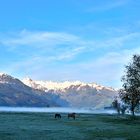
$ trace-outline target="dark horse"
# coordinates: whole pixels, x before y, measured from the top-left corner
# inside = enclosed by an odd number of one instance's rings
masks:
[[[59,114],[55,114],[55,118],[61,118],[61,115]]]
[[[68,120],[70,117],[74,119],[76,118],[75,114],[76,116],[76,113],[69,113],[68,116]]]

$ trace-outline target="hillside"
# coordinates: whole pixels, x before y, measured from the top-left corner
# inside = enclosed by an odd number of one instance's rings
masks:
[[[72,82],[67,81],[65,82],[61,82],[43,81],[35,81],[29,78],[25,78],[27,79],[23,79],[23,83],[35,89],[37,89],[54,94],[54,95],[58,95],[60,98],[68,103],[68,106],[73,107],[90,107],[98,109],[98,108],[102,108],[106,106],[110,106],[111,103],[115,96],[116,96],[117,92],[112,88],[102,86],[95,83],[86,83],[78,81]]]
[[[27,86],[28,85],[23,84],[20,80],[13,77],[9,75],[2,73],[0,73],[0,106],[33,106],[40,106],[38,107],[45,106],[59,106],[56,103],[49,99],[50,94],[47,99],[47,96],[43,96],[45,92],[37,90]]]
[[[35,81],[29,78],[27,78],[21,81],[18,79],[6,74],[2,73],[0,73],[0,106],[16,106],[32,107],[30,106],[37,107],[67,107],[71,107],[80,108],[78,107],[87,108],[91,108],[98,109],[103,108],[110,105],[113,99],[116,95],[118,93],[114,89],[107,87],[102,86],[95,83],[86,83],[78,81],[72,82],[67,81],[65,82],[61,82],[41,81]]]

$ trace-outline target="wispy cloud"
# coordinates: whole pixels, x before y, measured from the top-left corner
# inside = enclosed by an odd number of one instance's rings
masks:
[[[129,40],[136,38],[140,36],[140,33],[138,32],[127,33],[123,35],[116,37],[112,37],[108,39],[104,40],[104,39],[97,40],[93,38],[94,39],[84,39],[81,37],[76,35],[63,32],[46,32],[30,31],[24,30],[20,32],[16,32],[8,34],[2,36],[1,34],[0,39],[0,43],[8,49],[11,50],[15,50],[13,51],[23,48],[21,47],[26,47],[34,49],[46,50],[47,51],[52,50],[55,52],[54,48],[58,50],[62,50],[68,52],[73,52],[77,53],[82,51],[80,50],[84,50],[89,49],[90,51],[94,49],[105,48],[103,47],[121,46],[123,45],[123,43]],[[75,54],[74,53],[70,53],[73,54]]]
[[[92,7],[87,10],[87,12],[101,12],[111,10],[115,8],[117,8],[123,6],[129,2],[129,0],[115,0],[109,1],[111,0],[107,0],[105,1],[101,1],[103,2],[98,5],[95,6],[97,7]]]
[[[78,36],[72,34],[61,32],[33,32],[25,30],[23,30],[23,31],[10,34],[9,33],[6,37],[4,36],[0,37],[0,43],[7,49],[14,52],[14,51],[18,51],[18,53],[24,54],[31,60],[35,58],[39,58],[38,61],[43,61],[47,62],[63,60],[70,59],[75,57],[81,53],[84,53],[94,51],[101,49],[116,48],[124,47],[125,42],[132,40],[139,37],[140,33],[138,32],[126,34],[122,36],[110,38],[105,40],[98,40],[98,41],[94,39],[93,40],[89,39],[84,39]],[[31,50],[28,52],[23,50]]]
[[[78,37],[73,35],[61,32],[37,32],[39,31],[35,32],[36,31],[31,32],[26,30],[24,30],[20,32],[16,32],[8,34],[7,35],[5,38],[1,38],[1,43],[5,45],[5,46],[9,46],[20,47],[23,45],[31,45],[28,47],[36,47],[40,48],[42,47],[46,48],[52,46],[62,44],[68,44],[79,39]]]
[[[62,32],[32,32],[24,30],[25,31],[18,32],[11,34],[7,34],[6,38],[5,36],[0,38],[0,42],[4,47],[10,51],[19,51],[19,53],[27,53],[23,51],[20,50],[23,49],[31,49],[30,54],[30,55],[32,54],[31,51],[37,51],[39,55],[46,53],[48,53],[48,60],[62,60],[67,58],[71,58],[85,50],[87,46],[86,47],[87,43],[77,36],[70,34]]]
[[[135,50],[132,45],[127,48],[126,44],[131,44],[133,41],[133,46],[134,44],[135,40],[139,38],[140,34],[139,32],[126,33],[126,34],[120,36],[97,40],[93,38],[94,39],[86,39],[76,35],[63,32],[46,32],[30,31],[24,30],[24,31],[12,33],[5,35],[1,34],[0,39],[1,46],[0,49],[4,48],[6,50],[10,52],[10,54],[14,53],[14,55],[19,55],[15,61],[11,61],[8,66],[5,66],[5,71],[8,71],[10,73],[23,73],[19,75],[29,75],[36,78],[41,79],[50,79],[56,80],[61,79],[74,80],[93,81],[93,80],[103,84],[105,83],[109,83],[112,81],[120,81],[120,77],[122,73],[124,64],[129,61],[131,54],[138,52],[140,47],[136,43]],[[100,55],[101,50],[103,50],[104,54],[98,56],[98,51]],[[85,62],[84,56],[89,57]],[[89,53],[93,55],[88,56]]]

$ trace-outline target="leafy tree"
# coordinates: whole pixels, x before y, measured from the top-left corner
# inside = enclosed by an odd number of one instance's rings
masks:
[[[133,116],[135,115],[135,110],[138,105],[139,107],[140,101],[140,55],[133,55],[132,61],[126,66],[125,67],[126,69],[125,74],[122,78],[123,85],[122,86],[123,88],[119,91],[119,95],[122,101],[129,106],[130,110],[131,111]]]
[[[120,107],[120,103],[118,101],[116,97],[112,103],[113,108],[117,111],[118,115],[120,115],[120,111],[121,111]]]
[[[124,115],[127,108],[127,106],[125,105],[121,105],[120,110],[122,115]]]
[[[127,108],[128,108],[125,104],[121,103],[117,100],[117,96],[112,103],[112,107],[117,111],[118,115],[122,114],[123,116],[125,113]]]

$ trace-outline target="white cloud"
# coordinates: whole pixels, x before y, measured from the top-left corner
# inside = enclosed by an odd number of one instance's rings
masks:
[[[53,50],[51,51],[55,52],[55,50],[60,51],[69,52],[67,51],[78,52],[75,54],[79,54],[77,53],[82,51],[79,50],[87,51],[85,50],[89,49],[89,51],[94,50],[101,48],[119,47],[125,44],[123,43],[132,39],[140,36],[140,33],[138,32],[131,33],[127,34],[117,37],[115,37],[104,40],[101,39],[97,41],[96,39],[86,39],[82,38],[79,36],[67,33],[61,32],[39,32],[23,30],[23,31],[10,34],[6,34],[6,36],[2,35],[0,37],[0,43],[7,48],[14,51],[23,47],[35,49],[38,49],[40,53],[40,51],[48,51]]]

